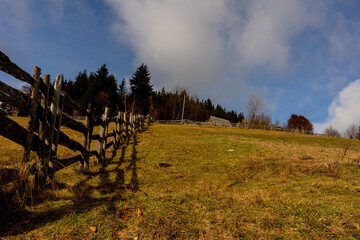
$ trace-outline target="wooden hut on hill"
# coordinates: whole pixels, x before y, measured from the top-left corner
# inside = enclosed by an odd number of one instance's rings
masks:
[[[214,125],[217,126],[225,126],[230,127],[232,126],[229,120],[224,119],[212,116],[210,116],[209,122]]]

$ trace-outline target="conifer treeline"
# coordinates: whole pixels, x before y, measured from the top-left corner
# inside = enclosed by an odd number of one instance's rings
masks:
[[[155,119],[164,120],[181,120],[184,98],[185,95],[185,100],[184,119],[194,120],[195,121],[204,121],[208,120],[211,116],[215,116],[221,118],[227,119],[231,122],[241,122],[244,118],[242,113],[238,114],[234,111],[226,111],[226,109],[219,105],[214,106],[214,105],[210,99],[204,100],[200,100],[195,96],[191,96],[185,88],[181,90],[177,89],[172,92],[168,92],[163,88],[161,91],[153,92],[152,99],[153,107],[152,111],[152,115]]]
[[[210,99],[204,100],[200,100],[195,96],[190,96],[189,91],[184,88],[177,88],[171,92],[166,91],[163,87],[161,91],[154,91],[150,82],[151,77],[148,67],[144,64],[140,65],[129,81],[130,86],[127,89],[125,79],[118,85],[114,76],[110,74],[105,64],[94,73],[88,74],[86,70],[79,73],[74,81],[68,80],[63,85],[63,90],[86,109],[88,102],[101,113],[105,107],[110,107],[122,111],[133,112],[143,114],[150,114],[154,119],[165,120],[180,120],[182,116],[183,103],[185,98],[184,119],[199,121],[206,121],[212,116],[228,119],[231,122],[240,122],[245,118],[242,113],[238,114],[234,111],[228,111],[220,105],[214,105]],[[81,115],[85,113],[74,112],[69,109],[65,109],[70,114]]]

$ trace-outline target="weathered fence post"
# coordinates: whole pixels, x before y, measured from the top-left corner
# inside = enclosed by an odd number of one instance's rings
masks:
[[[91,106],[91,104],[89,104],[87,112],[89,117],[89,122],[88,127],[86,124],[86,126],[88,129],[88,138],[86,148],[87,151],[90,152],[91,144],[91,139],[92,141],[91,137],[93,132],[93,115],[94,117],[93,112]],[[89,166],[89,156],[86,160],[87,166],[88,168]]]
[[[130,140],[130,138],[132,130],[132,113],[129,113],[129,115],[127,119],[128,119],[127,126],[128,127],[127,130],[127,135]]]
[[[150,117],[149,113],[146,117],[146,127],[148,128],[150,124]]]
[[[104,139],[102,147],[103,147],[103,157],[105,160],[106,147],[107,143],[108,131],[108,123],[109,125],[108,121],[109,113],[110,109],[106,107],[105,110],[105,124]]]
[[[126,112],[124,115],[125,129],[126,137],[128,140],[130,136],[129,135],[129,120],[128,122],[129,117],[128,119]]]
[[[56,125],[55,140],[54,148],[55,146],[54,155],[56,159],[57,157],[57,152],[59,140],[60,131],[62,118],[63,108],[64,106],[65,96],[66,98],[65,93],[61,93],[60,96],[59,104],[57,112]],[[63,78],[61,75],[61,80],[62,82]]]
[[[142,132],[142,115],[139,115],[138,119],[139,131],[140,132]]]
[[[50,129],[47,140],[48,144],[48,145],[50,149],[45,158],[45,163],[47,167],[48,165],[48,175],[52,177],[54,172],[53,169],[54,165],[51,159],[57,156],[54,156],[55,150],[57,150],[57,146],[54,145],[55,141],[56,133],[55,135],[56,127],[57,115],[58,111],[60,98],[60,94],[62,83],[62,79],[63,79],[61,75],[57,75],[56,79],[54,83],[54,90],[53,94],[50,108],[51,114]]]
[[[132,124],[133,126],[133,130],[132,134],[135,135],[136,131],[136,114],[133,114]]]
[[[43,77],[43,81],[46,87],[45,91],[42,92],[41,97],[41,118],[39,124],[39,137],[41,141],[39,150],[38,169],[36,180],[38,180],[41,185],[45,184],[46,180],[46,176],[48,175],[48,167],[45,163],[45,156],[47,151],[49,151],[49,146],[46,145],[46,133],[47,119],[47,115],[49,99],[50,81],[50,77],[48,74],[44,74]]]
[[[98,162],[104,163],[105,157],[106,146],[107,134],[107,118],[108,116],[109,108],[105,108],[105,112],[102,116],[102,122],[99,134],[99,138],[97,146],[97,150],[96,163],[100,163]]]
[[[141,130],[144,131],[144,119],[145,121],[143,114],[141,117]]]
[[[85,126],[87,130],[83,134],[82,145],[86,151],[81,153],[83,154],[82,155],[83,159],[79,162],[81,169],[87,171],[89,166],[89,155],[91,142],[92,128],[92,112],[91,105],[89,102],[85,121]]]
[[[121,138],[124,144],[126,141],[126,112],[121,112],[121,127],[120,125],[121,133]]]
[[[136,132],[140,132],[140,126],[139,121],[140,115],[139,114],[137,115],[136,116],[135,120]]]
[[[31,107],[29,113],[29,119],[27,129],[26,142],[24,148],[23,159],[21,160],[25,163],[29,162],[30,158],[30,151],[32,143],[32,135],[35,129],[35,126],[37,118],[37,109],[38,105],[37,98],[39,90],[41,69],[39,67],[35,66],[34,67],[34,73],[33,77],[35,81],[33,87],[31,99],[32,99]]]
[[[139,132],[142,132],[141,123],[141,119],[142,115],[139,114],[138,116],[137,125],[138,123],[138,128]]]
[[[121,117],[121,113],[122,112],[118,111],[115,121],[115,137],[114,135],[115,141],[115,146],[116,148],[119,147],[120,143],[121,136],[120,127]]]
[[[132,135],[135,135],[136,133],[136,114],[133,114],[132,119]]]
[[[139,113],[137,121],[138,127],[138,131],[141,132],[142,131],[141,126],[141,116]]]
[[[130,125],[130,134],[131,136],[134,135],[135,130],[134,119],[135,115],[134,114],[130,114],[130,121],[129,119]]]

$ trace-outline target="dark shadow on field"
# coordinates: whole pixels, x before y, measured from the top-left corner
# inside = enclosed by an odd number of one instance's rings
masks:
[[[71,200],[72,204],[67,203],[57,208],[42,212],[34,212],[22,210],[4,213],[0,212],[0,240],[2,237],[15,236],[39,228],[50,222],[54,222],[70,214],[81,214],[99,206],[105,206],[105,212],[115,213],[122,210],[116,208],[115,203],[120,200],[125,200],[123,196],[127,188],[134,190],[138,190],[138,182],[136,168],[137,155],[136,150],[137,141],[136,136],[133,139],[133,151],[131,156],[130,163],[126,168],[131,170],[131,181],[127,187],[125,183],[125,171],[123,165],[126,161],[125,156],[127,148],[130,143],[128,139],[118,150],[113,149],[111,158],[106,161],[97,172],[88,172],[80,173],[87,177],[72,187],[67,186],[64,184],[56,182],[53,186],[58,189],[68,188],[73,196],[66,198],[57,197],[51,190],[44,190],[39,197],[43,201]],[[99,176],[101,182],[96,186],[90,185],[89,180]],[[100,192],[100,197],[95,198],[91,195],[96,191]],[[114,182],[110,178],[110,173],[117,173]],[[111,170],[107,170],[106,167],[116,164],[115,168],[111,168]],[[116,153],[120,151],[120,157],[116,157]]]
[[[136,147],[138,143],[137,142],[137,137],[135,133],[133,140],[133,151],[131,157],[130,163],[127,167],[127,170],[131,170],[131,180],[129,185],[128,188],[135,192],[139,189],[138,175],[137,172],[137,166],[136,162],[138,161]]]

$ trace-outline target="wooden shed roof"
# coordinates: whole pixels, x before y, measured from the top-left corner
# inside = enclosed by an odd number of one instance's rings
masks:
[[[212,116],[210,116],[210,118],[209,122],[214,123],[216,125],[227,126],[231,126],[231,124],[229,120],[216,117]]]

